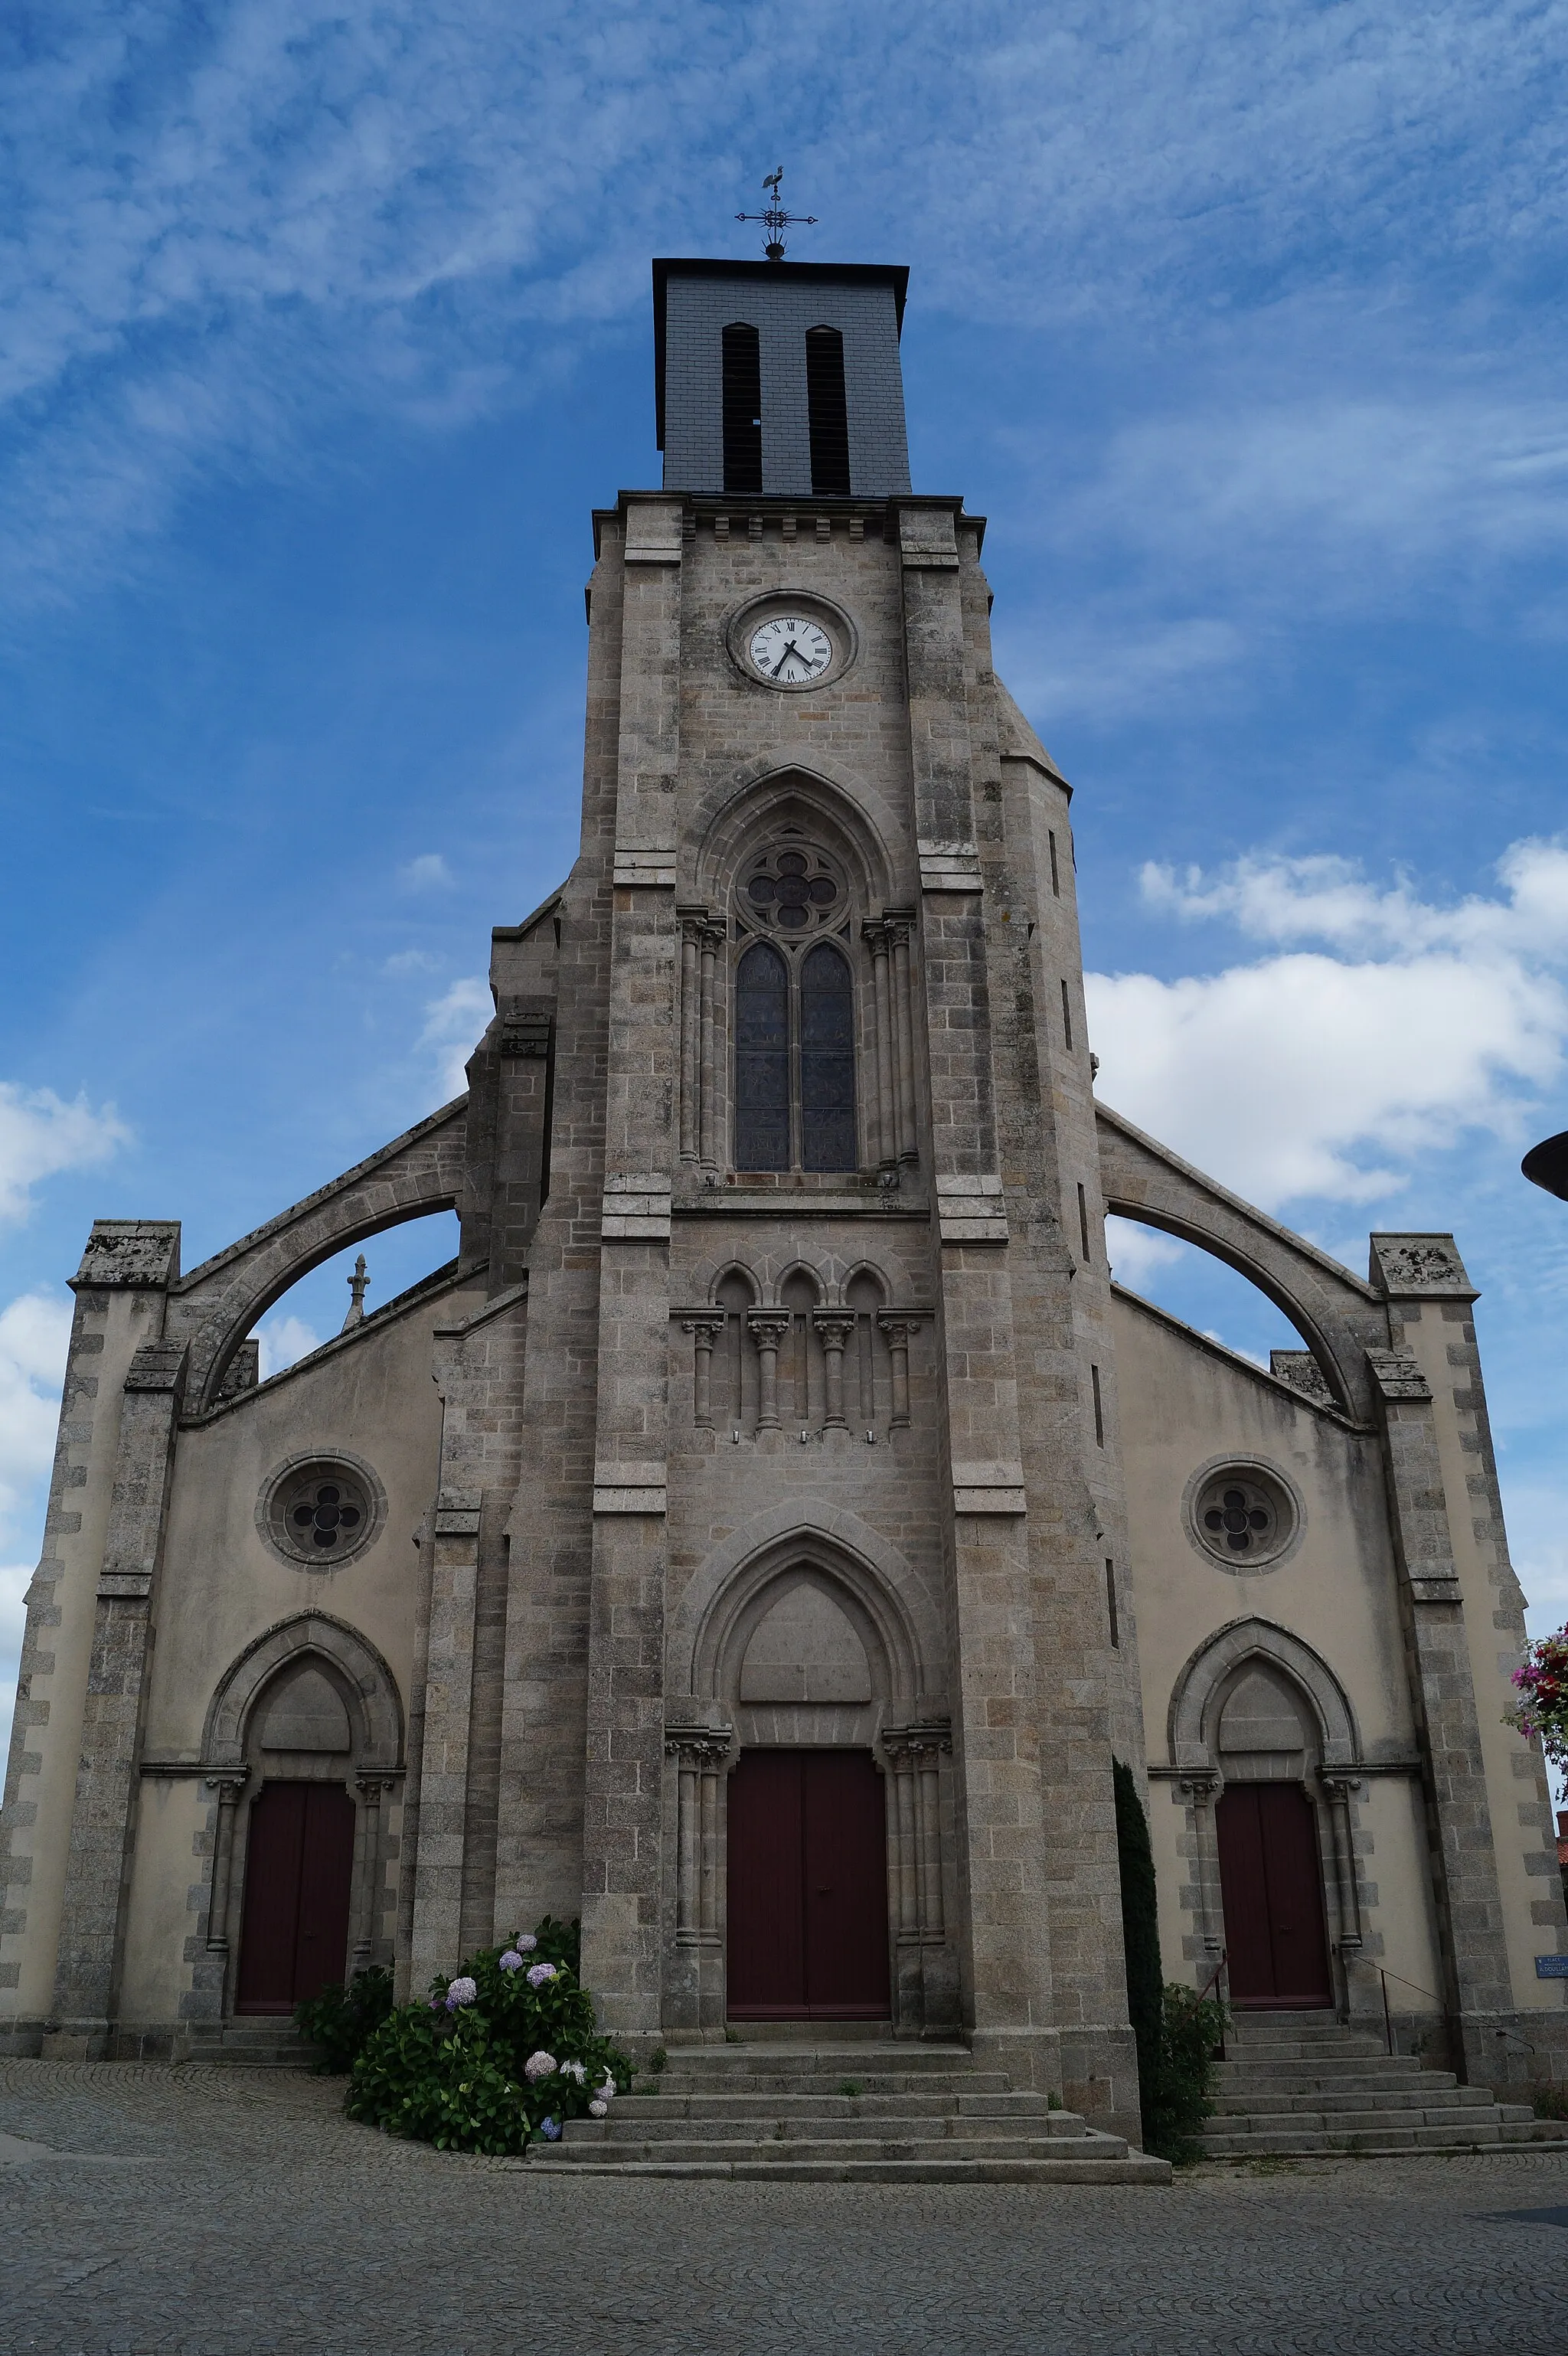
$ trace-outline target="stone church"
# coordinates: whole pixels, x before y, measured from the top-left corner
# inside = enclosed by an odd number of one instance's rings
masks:
[[[8,2051],[91,2057],[242,2051],[325,1981],[386,1961],[406,1990],[544,1912],[582,1919],[584,1973],[607,2027],[637,2052],[842,2032],[953,2044],[1102,2127],[1136,2133],[1111,1767],[1125,1760],[1147,1797],[1167,1976],[1223,1988],[1238,2009],[1440,2031],[1460,2077],[1517,2080],[1565,2047],[1563,1912],[1540,1755],[1503,1722],[1523,1619],[1508,1556],[1466,1271],[1450,1236],[1378,1234],[1357,1277],[1098,1103],[1084,1012],[1069,785],[992,668],[981,517],[910,485],[901,370],[902,268],[665,260],[653,272],[660,486],[594,513],[581,855],[540,908],[493,933],[493,1014],[459,1098],[189,1272],[174,1220],[99,1220],[81,1261],[44,1555],[33,1581],[3,1815],[0,2024]],[[307,1270],[399,1222],[456,1208],[458,1258],[272,1379],[258,1381],[256,1323]],[[1264,1371],[1112,1281],[1109,1212],[1200,1245],[1262,1288],[1301,1339]]]

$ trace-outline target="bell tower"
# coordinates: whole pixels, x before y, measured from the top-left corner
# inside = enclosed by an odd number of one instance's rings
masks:
[[[1113,1622],[1123,1538],[1101,1199],[1072,884],[1068,786],[991,669],[982,518],[910,486],[899,342],[908,273],[901,267],[663,259],[653,265],[660,489],[625,492],[594,518],[582,849],[566,885],[528,924],[496,934],[496,1020],[472,1068],[471,1135],[485,1141],[467,1216],[496,1287],[527,1284],[496,1779],[495,1919],[581,1911],[585,1977],[616,2034],[650,2044],[722,2039],[732,2019],[885,2017],[897,2036],[955,2035],[1102,2125],[1136,2131],[1136,2069],[1124,1986],[1111,1758],[1140,1756],[1128,1595]],[[838,1914],[811,1827],[811,1794],[833,1791],[854,1817],[861,1863]],[[454,1943],[457,1883],[413,1925],[414,1976]],[[485,1487],[455,1455],[442,1486],[454,1499]]]

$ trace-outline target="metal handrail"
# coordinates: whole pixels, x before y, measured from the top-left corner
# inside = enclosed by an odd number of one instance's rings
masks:
[[[1395,2051],[1387,1983],[1392,1979],[1429,1997],[1440,2008],[1446,2019],[1449,2009],[1446,1998],[1420,1984],[1409,1981],[1406,1976],[1371,1963],[1371,1958],[1356,1956],[1349,1959],[1377,1969],[1380,1975],[1385,2028],[1385,2049],[1392,2057]],[[1536,2051],[1532,2043],[1511,2030],[1499,2028],[1493,2031],[1499,2037],[1510,2038],[1531,2054]]]

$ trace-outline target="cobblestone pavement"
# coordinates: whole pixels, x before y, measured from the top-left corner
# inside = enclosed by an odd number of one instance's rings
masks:
[[[263,2072],[0,2062],[0,2351],[74,2356],[1422,2356],[1429,2351],[1563,2356],[1568,2348],[1568,2155],[1208,2164],[1167,2189],[784,2185],[531,2177],[525,2165],[443,2156],[389,2140],[340,2117],[341,2083]]]

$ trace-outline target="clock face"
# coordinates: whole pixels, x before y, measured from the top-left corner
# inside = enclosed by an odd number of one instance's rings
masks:
[[[771,682],[784,685],[804,685],[819,677],[829,668],[834,651],[832,641],[824,627],[809,618],[784,616],[767,619],[752,631],[748,641],[749,657],[759,676]]]

